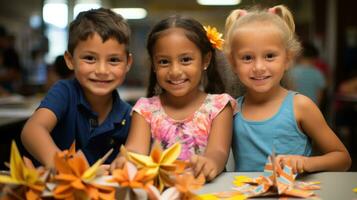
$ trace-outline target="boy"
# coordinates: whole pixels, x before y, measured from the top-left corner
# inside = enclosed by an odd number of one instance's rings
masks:
[[[121,144],[125,143],[130,123],[131,105],[121,100],[116,88],[123,83],[132,63],[132,57],[128,50],[130,30],[128,25],[121,16],[116,14],[108,9],[100,8],[80,13],[70,25],[68,39],[68,48],[64,55],[68,68],[74,71],[75,78],[70,80],[61,80],[54,85],[42,101],[39,107],[26,123],[21,134],[21,139],[26,149],[43,165],[50,168],[54,166],[53,158],[55,153],[61,150],[69,148],[72,143],[76,140],[76,147],[81,149],[91,165],[113,147],[114,153],[108,158],[106,163],[110,163],[115,158]]]

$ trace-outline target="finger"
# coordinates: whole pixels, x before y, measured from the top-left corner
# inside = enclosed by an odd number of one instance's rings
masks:
[[[283,156],[277,156],[275,160],[275,165],[279,166],[281,168],[284,166],[286,161],[285,162],[285,157]]]
[[[297,169],[298,173],[303,173],[304,171],[303,161],[300,159],[297,161]]]
[[[194,174],[196,177],[201,173],[203,173],[203,171],[202,171],[204,167],[205,164],[203,159],[199,157],[197,157],[197,161],[193,167],[194,173]]]
[[[206,180],[209,181],[213,180],[217,175],[217,170],[216,169],[212,169],[208,174],[206,177]]]
[[[99,171],[100,171],[102,175],[108,175],[109,173],[110,167],[111,166],[107,164],[103,164],[102,166],[101,164]]]
[[[297,164],[297,160],[291,160],[290,162],[291,164],[293,173],[296,174],[297,172],[297,168],[298,168]]]

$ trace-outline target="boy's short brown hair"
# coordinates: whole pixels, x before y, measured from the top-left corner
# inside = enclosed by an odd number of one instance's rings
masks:
[[[86,40],[90,36],[91,36],[95,33],[99,34],[103,41],[103,42],[110,38],[114,38],[121,44],[125,44],[127,53],[129,53],[130,31],[129,25],[127,23],[121,15],[115,13],[109,9],[103,8],[99,8],[97,9],[93,9],[79,13],[75,20],[71,22],[69,29],[68,36],[68,45],[67,49],[69,53],[73,55],[74,50],[80,41]]]

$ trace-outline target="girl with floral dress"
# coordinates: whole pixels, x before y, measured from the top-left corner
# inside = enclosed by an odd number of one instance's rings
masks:
[[[207,180],[211,180],[223,171],[229,154],[232,134],[232,119],[236,106],[236,102],[230,95],[223,93],[224,86],[217,69],[215,54],[216,49],[221,47],[223,41],[213,27],[203,27],[200,23],[193,19],[175,15],[164,19],[154,26],[148,37],[147,48],[151,62],[150,82],[148,89],[148,98],[140,98],[133,108],[132,121],[130,132],[125,147],[130,151],[147,155],[149,153],[152,142],[158,141],[164,150],[177,142],[181,143],[182,149],[179,159],[189,161],[195,175],[203,174]],[[112,167],[122,167],[124,158],[120,156],[112,163]]]

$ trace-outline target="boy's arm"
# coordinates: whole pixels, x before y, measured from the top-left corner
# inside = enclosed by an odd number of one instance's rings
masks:
[[[203,156],[192,156],[191,163],[196,176],[203,173],[208,181],[213,179],[220,173],[222,172],[225,167],[226,162],[228,158],[230,149],[232,134],[233,114],[233,110],[229,102],[226,106],[217,116],[212,122],[211,131],[209,135],[208,142],[205,152]]]
[[[51,136],[51,132],[57,123],[57,119],[54,113],[48,109],[44,108],[40,108],[34,112],[34,113],[26,123],[21,133],[21,139],[23,144],[30,154],[34,156],[40,163],[46,167],[50,168],[54,167],[54,163],[53,159],[56,152],[60,151],[54,142]]]
[[[304,170],[309,172],[320,171],[344,171],[348,170],[351,164],[351,159],[347,150],[343,144],[336,135],[331,129],[328,125],[318,107],[308,98],[302,95],[296,95],[294,98],[294,110],[297,122],[303,132],[309,136],[316,145],[322,154],[319,156],[308,157],[304,164]]]

